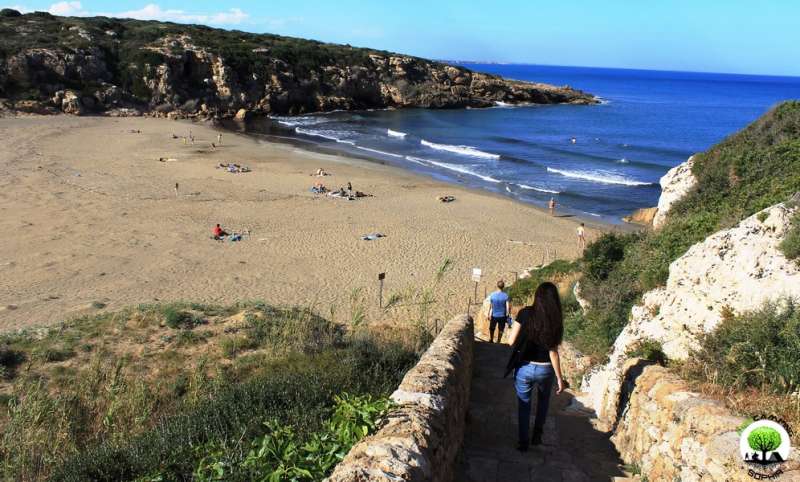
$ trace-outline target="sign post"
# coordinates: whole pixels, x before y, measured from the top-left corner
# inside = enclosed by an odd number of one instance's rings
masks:
[[[472,273],[472,282],[473,280],[475,284],[474,287],[474,294],[473,299],[477,305],[477,295],[478,285],[481,280],[482,276],[482,272],[481,268],[473,268]]]
[[[385,272],[378,274],[379,286],[379,307],[382,308],[382,296],[384,281],[386,274]]]

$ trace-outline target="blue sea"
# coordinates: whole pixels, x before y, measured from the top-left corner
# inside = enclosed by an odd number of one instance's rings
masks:
[[[670,168],[686,160],[692,153],[702,152],[753,121],[781,100],[800,98],[800,78],[552,66],[461,63],[468,68],[509,78],[571,86],[599,96],[604,102],[599,105],[499,106],[485,109],[443,110],[414,109],[360,112],[342,112],[296,117],[275,117],[271,121],[293,135],[333,148],[410,169],[444,181],[464,184],[509,196],[527,203],[543,206],[554,197],[561,210],[577,215],[615,223],[635,209],[656,205],[660,192],[659,179]]]

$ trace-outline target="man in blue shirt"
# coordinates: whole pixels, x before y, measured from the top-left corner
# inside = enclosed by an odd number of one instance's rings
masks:
[[[510,307],[509,296],[503,291],[505,286],[503,280],[499,280],[497,283],[498,290],[490,294],[489,299],[491,303],[489,311],[489,316],[490,324],[489,328],[490,334],[490,343],[494,343],[494,336],[495,328],[499,329],[497,341],[501,341],[504,329],[507,322],[507,318],[510,313]]]

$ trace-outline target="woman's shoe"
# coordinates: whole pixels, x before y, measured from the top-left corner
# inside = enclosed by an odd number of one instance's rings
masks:
[[[532,445],[541,445],[542,443],[542,430],[537,430],[535,429],[533,433],[533,434],[531,442]]]

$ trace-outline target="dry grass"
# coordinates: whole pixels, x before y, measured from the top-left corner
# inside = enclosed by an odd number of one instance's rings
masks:
[[[771,394],[754,388],[744,389],[732,389],[708,382],[690,381],[690,387],[701,394],[721,402],[733,412],[746,417],[758,417],[765,416],[776,417],[787,422],[792,431],[792,442],[796,447],[800,442],[800,396],[794,395],[783,395]],[[683,377],[688,379],[685,373],[681,373]]]

